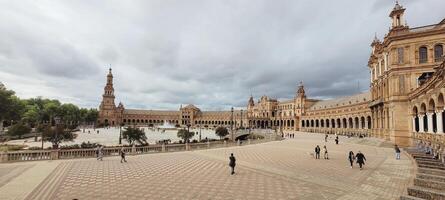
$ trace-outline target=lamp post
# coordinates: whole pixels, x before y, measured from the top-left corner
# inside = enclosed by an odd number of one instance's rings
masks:
[[[201,142],[201,124],[199,124],[199,142]]]
[[[122,143],[122,126],[125,124],[121,123],[119,127],[120,131],[119,138],[119,145],[123,144]]]
[[[58,132],[57,128],[59,125],[61,121],[61,118],[57,116],[55,118],[54,116],[55,124],[55,141],[58,141]],[[59,148],[58,142],[57,144],[57,148]]]
[[[241,118],[240,123],[240,127],[242,130],[243,126],[243,109],[241,109],[241,115],[240,113],[241,117],[239,118]]]
[[[233,125],[233,115],[234,109],[232,106],[231,111],[231,125],[230,123],[231,127],[231,140],[234,141]]]

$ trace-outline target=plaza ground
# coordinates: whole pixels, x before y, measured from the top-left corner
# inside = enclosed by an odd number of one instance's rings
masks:
[[[329,153],[329,160],[315,160],[311,155],[316,144],[324,146],[324,134],[298,133],[295,138],[260,144],[208,150],[128,156],[128,163],[121,164],[118,157],[105,157],[103,161],[91,159],[61,160],[0,164],[0,199],[198,199],[386,199],[395,199],[405,192],[414,175],[414,165],[410,158],[403,154],[401,160],[395,160],[392,146],[377,139],[371,138],[364,139],[340,137],[340,145],[335,145],[333,137],[326,143]],[[356,165],[352,170],[346,157],[351,149],[355,153],[359,150],[365,154],[367,160],[364,170],[359,170]],[[234,153],[237,160],[236,174],[231,177],[228,162],[229,153]]]

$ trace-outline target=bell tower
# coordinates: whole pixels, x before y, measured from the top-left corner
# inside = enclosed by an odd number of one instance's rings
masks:
[[[118,123],[116,117],[116,109],[114,92],[113,81],[112,69],[110,68],[108,73],[107,78],[106,84],[104,88],[104,92],[102,96],[102,101],[99,107],[99,124],[109,125],[113,126],[117,124]]]
[[[402,8],[404,7],[400,5],[398,1],[396,1],[395,7],[394,7],[389,16],[392,20],[392,29],[396,28],[407,27],[407,25],[404,18],[404,14],[405,8]]]
[[[300,81],[298,88],[296,92],[295,101],[295,112],[297,116],[301,116],[304,112],[305,103],[306,97],[303,83],[304,82]]]

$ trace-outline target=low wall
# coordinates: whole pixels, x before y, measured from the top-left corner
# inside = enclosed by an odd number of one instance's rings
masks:
[[[7,152],[0,152],[0,163],[25,161],[48,160],[66,159],[83,158],[92,158],[96,157],[96,149],[56,149],[54,150],[30,150]],[[232,142],[221,141],[201,143],[172,144],[164,145],[153,145],[138,147],[124,147],[124,150],[127,155],[133,155],[155,153],[186,151],[199,150],[224,147],[245,145],[262,143],[277,140],[277,137],[268,137],[264,139],[252,140]],[[103,149],[103,156],[119,156],[119,151],[122,147],[109,147]]]

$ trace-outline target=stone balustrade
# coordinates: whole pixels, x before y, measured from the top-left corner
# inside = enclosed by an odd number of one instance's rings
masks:
[[[57,149],[53,150],[29,150],[6,152],[0,152],[0,163],[25,161],[46,160],[68,159],[81,158],[92,158],[96,157],[96,149]],[[250,139],[245,142],[239,142],[241,141],[234,142],[218,141],[212,142],[177,144],[164,144],[135,147],[124,147],[124,151],[128,155],[133,155],[155,153],[185,151],[200,150],[214,148],[220,148],[241,145],[256,144],[276,140],[276,137],[266,137],[265,139],[251,140]],[[118,156],[119,152],[122,147],[107,147],[102,150],[104,156]]]

